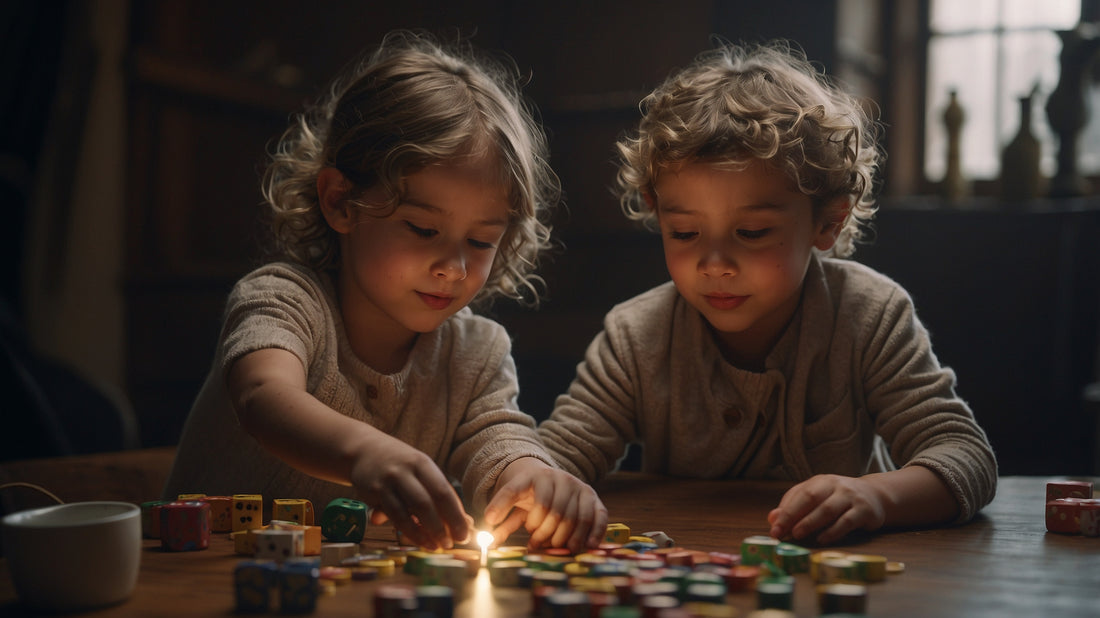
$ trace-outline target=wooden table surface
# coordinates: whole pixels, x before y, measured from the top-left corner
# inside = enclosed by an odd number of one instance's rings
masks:
[[[868,587],[869,616],[1062,617],[1100,616],[1100,538],[1052,534],[1044,531],[1044,501],[1046,477],[1005,477],[1000,480],[997,498],[975,521],[960,527],[886,532],[850,539],[833,549],[880,555],[907,565],[904,572]],[[777,503],[787,484],[758,481],[702,481],[617,473],[598,486],[613,521],[623,522],[636,531],[663,530],[683,548],[737,553],[743,537],[767,533],[765,514]],[[208,550],[173,554],[161,551],[158,541],[146,540],[137,589],[126,603],[87,614],[97,616],[222,616],[235,614],[232,570],[238,560],[226,535],[215,535]],[[482,576],[469,582],[456,609],[456,616],[480,618],[529,616],[531,604],[528,590],[491,588],[483,569]],[[318,616],[369,616],[373,591],[380,582],[352,582],[318,599]],[[794,610],[798,616],[818,616],[813,581],[805,574],[796,575]],[[24,615],[8,574],[6,561],[0,559],[0,616]],[[395,541],[390,527],[373,527],[363,545],[381,548]],[[728,594],[728,602],[742,610],[742,617],[757,606],[754,592]],[[382,582],[416,582],[411,576],[399,574]],[[10,482],[16,474],[5,464],[0,480]],[[128,467],[112,459],[111,468],[123,475]],[[94,489],[70,500],[97,498]],[[20,469],[36,482],[34,467]]]

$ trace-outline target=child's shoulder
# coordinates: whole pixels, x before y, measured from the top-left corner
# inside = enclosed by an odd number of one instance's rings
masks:
[[[909,294],[899,283],[887,275],[865,264],[846,258],[821,258],[819,261],[823,280],[830,296],[834,299],[832,304],[871,307],[897,300],[909,301]]]
[[[288,302],[299,303],[312,299],[312,304],[317,306],[334,303],[335,295],[331,278],[306,266],[291,262],[272,262],[263,265],[246,274],[237,281],[230,294],[230,302],[247,302],[251,300],[262,300],[277,301],[281,299]]]
[[[672,281],[668,281],[613,306],[608,313],[609,318],[613,316],[621,319],[630,316],[664,315],[672,311],[680,295]]]

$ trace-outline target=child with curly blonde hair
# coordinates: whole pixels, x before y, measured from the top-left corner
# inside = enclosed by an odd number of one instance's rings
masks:
[[[518,383],[508,335],[500,324],[472,313],[467,304],[500,296],[538,301],[534,267],[550,236],[545,220],[561,193],[548,162],[545,137],[521,95],[515,68],[460,45],[447,46],[425,35],[399,31],[388,36],[374,53],[345,70],[318,104],[297,117],[275,148],[263,184],[280,258],[242,277],[229,295],[214,365],[188,417],[165,494],[196,492],[306,498],[322,506],[337,497],[357,497],[372,507],[372,523],[389,520],[409,541],[426,548],[448,548],[469,538],[472,521],[451,482],[459,482],[469,501],[503,537],[525,523],[533,545],[592,546],[602,540],[607,512],[591,487],[557,467],[539,441],[533,419],[517,409]]]
[[[616,467],[629,443],[640,443],[643,471],[695,477],[781,479],[796,482],[767,518],[772,536],[831,543],[858,529],[929,525],[968,520],[993,498],[998,470],[989,442],[966,403],[955,394],[955,373],[939,364],[907,293],[896,282],[847,258],[874,213],[875,174],[881,159],[874,125],[855,98],[843,92],[786,42],[752,46],[722,44],[668,79],[642,101],[643,116],[635,133],[619,141],[619,197],[628,217],[658,226],[671,281],[612,308],[572,382],[538,432],[563,467],[592,482]]]

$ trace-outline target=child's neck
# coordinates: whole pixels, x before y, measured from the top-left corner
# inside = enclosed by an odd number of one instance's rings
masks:
[[[766,367],[766,360],[778,339],[778,335],[764,338],[756,337],[746,333],[733,333],[719,332],[710,326],[711,333],[724,359],[732,365],[740,369],[759,373],[764,372]]]

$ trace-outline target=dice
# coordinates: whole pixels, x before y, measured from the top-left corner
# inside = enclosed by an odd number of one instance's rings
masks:
[[[201,499],[211,505],[211,531],[217,533],[227,533],[233,531],[233,526],[234,502],[232,496],[207,496]]]
[[[322,534],[328,540],[334,542],[347,542],[358,543],[362,541],[367,527],[368,511],[367,505],[361,501],[344,498],[336,498],[330,502],[323,511],[321,519]]]
[[[613,543],[624,544],[629,541],[631,534],[630,528],[626,524],[620,523],[609,523],[606,528],[604,540],[607,543]]]
[[[278,572],[278,586],[280,602],[280,612],[284,614],[299,614],[312,613],[316,608],[317,600],[320,588],[319,583],[319,568],[314,564],[306,562],[292,562],[284,565]]]
[[[263,527],[263,499],[261,494],[234,494],[232,498],[233,502],[233,510],[232,531],[237,532],[242,530],[257,529]]]
[[[273,529],[252,530],[255,541],[255,558],[272,560],[280,564],[290,557],[299,557],[304,556],[304,532],[301,530]]]
[[[270,606],[271,591],[276,584],[277,578],[277,566],[274,562],[246,560],[238,563],[234,570],[234,586],[238,613],[267,613]]]
[[[303,525],[313,525],[315,519],[313,505],[308,499],[276,499],[273,501],[272,520],[288,521]]]
[[[174,501],[160,506],[160,534],[163,548],[169,551],[194,551],[208,548],[210,536],[210,505],[201,501]]]

